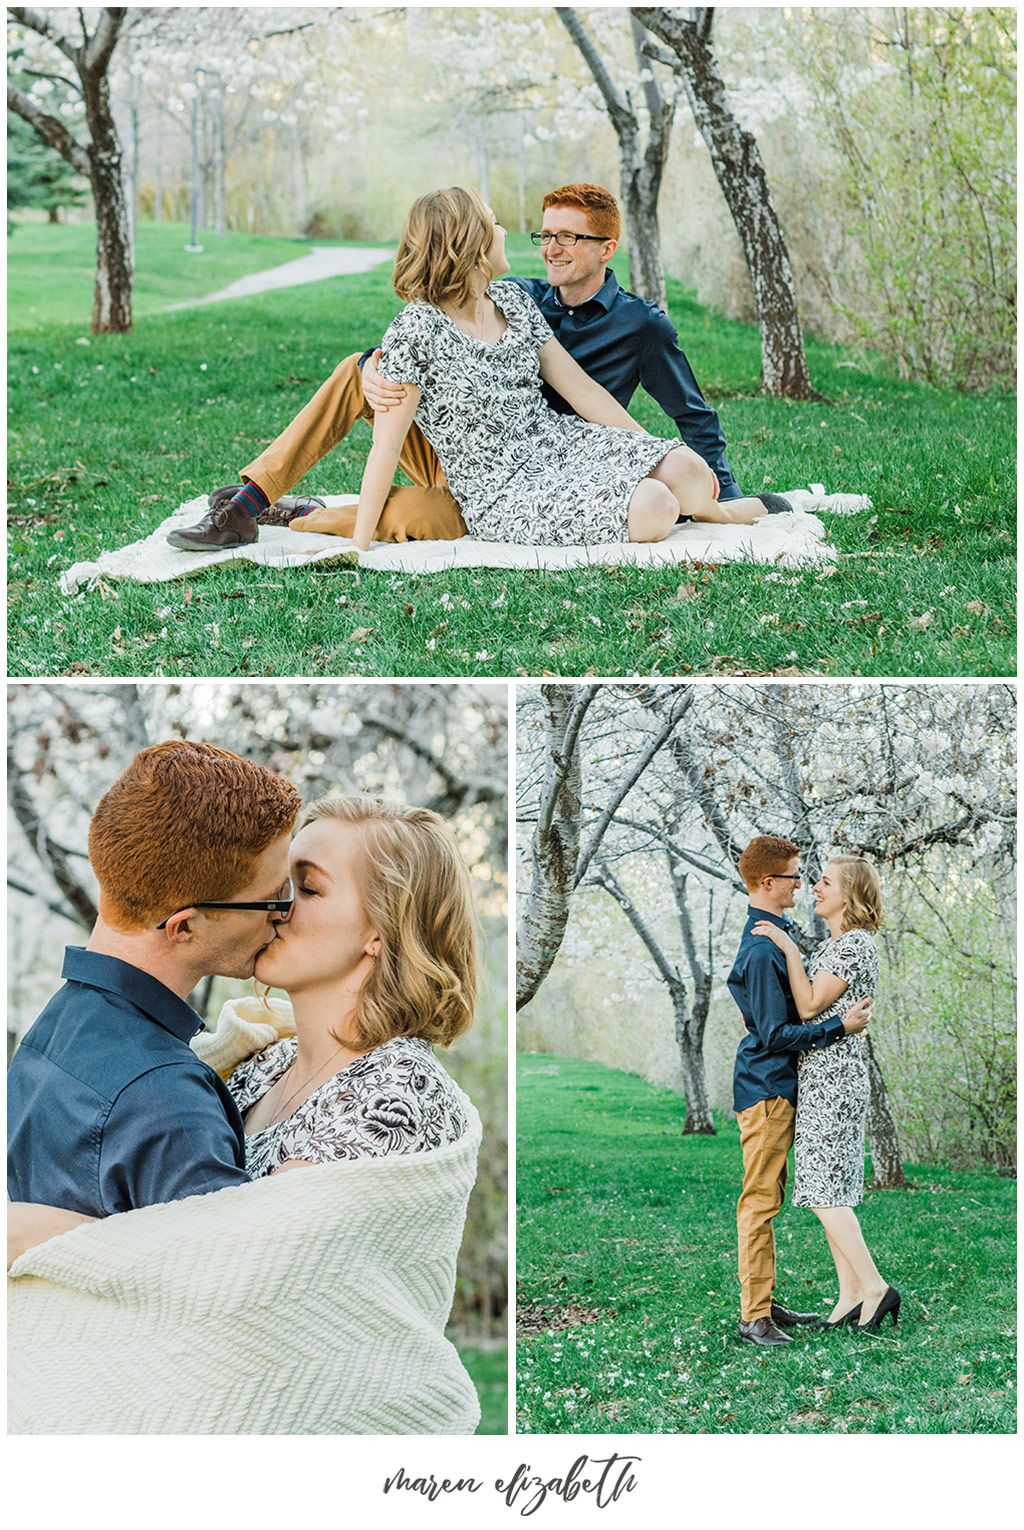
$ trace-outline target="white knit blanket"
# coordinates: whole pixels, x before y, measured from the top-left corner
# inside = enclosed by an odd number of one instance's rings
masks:
[[[584,565],[631,565],[643,568],[697,562],[751,561],[789,567],[812,566],[836,560],[836,550],[822,540],[825,533],[819,514],[849,515],[871,507],[866,495],[826,494],[821,484],[786,492],[794,513],[766,516],[752,527],[683,523],[664,541],[652,544],[621,543],[592,546],[545,547],[483,541],[467,537],[450,541],[375,543],[361,555],[347,538],[261,525],[258,540],[244,547],[200,552],[175,549],[166,542],[167,531],[196,523],[208,510],[205,496],[186,502],[145,539],[100,554],[95,561],[76,563],[60,577],[60,589],[66,595],[104,579],[130,579],[146,584],[188,577],[211,565],[241,561],[279,568],[293,568],[309,564],[358,564],[360,569],[424,574],[463,568],[563,569]],[[356,495],[321,496],[329,507],[355,504]]]
[[[13,1264],[9,1281],[8,1432],[37,1434],[469,1434],[476,1429],[480,1410],[473,1385],[444,1331],[454,1292],[455,1268],[480,1140],[480,1117],[464,1098],[470,1125],[461,1141],[429,1152],[298,1169],[243,1186],[118,1215],[77,1229],[30,1250]]]

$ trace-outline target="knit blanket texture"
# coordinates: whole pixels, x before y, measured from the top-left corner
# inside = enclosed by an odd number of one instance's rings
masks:
[[[790,514],[766,516],[752,527],[683,522],[662,542],[553,547],[482,541],[468,536],[457,540],[392,543],[374,542],[367,553],[358,553],[349,539],[301,530],[301,520],[288,527],[260,526],[258,541],[242,547],[187,552],[167,544],[167,532],[194,524],[208,511],[205,495],[185,503],[144,539],[100,553],[94,561],[76,563],[60,576],[60,591],[66,596],[105,580],[128,579],[144,583],[168,582],[193,575],[210,566],[238,561],[282,569],[313,566],[419,574],[462,568],[562,569],[593,564],[646,567],[743,561],[790,567],[820,566],[836,560],[836,549],[827,542],[820,515],[851,515],[872,507],[867,495],[827,494],[821,484],[784,492],[795,508]],[[321,495],[331,509],[356,503],[357,495]]]
[[[433,1151],[297,1169],[242,1186],[125,1213],[83,1226],[28,1251],[13,1264],[8,1282],[9,1340],[8,1431],[32,1434],[470,1434],[480,1421],[476,1391],[444,1329],[453,1299],[456,1263],[481,1135],[479,1115],[464,1098],[470,1125],[462,1139]]]

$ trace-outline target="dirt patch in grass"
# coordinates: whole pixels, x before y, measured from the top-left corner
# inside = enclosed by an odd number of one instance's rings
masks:
[[[589,1308],[573,1303],[559,1307],[545,1307],[535,1301],[517,1310],[516,1337],[525,1338],[536,1337],[546,1332],[572,1329],[603,1320],[613,1318],[617,1315],[613,1309],[601,1308]]]

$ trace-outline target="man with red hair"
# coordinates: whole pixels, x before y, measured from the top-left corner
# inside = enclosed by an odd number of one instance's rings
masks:
[[[752,934],[755,923],[766,919],[786,930],[792,927],[784,912],[794,906],[800,885],[799,846],[780,836],[758,836],[745,849],[737,865],[749,893],[748,915],[728,986],[744,1018],[745,1034],[739,1045],[734,1070],[734,1105],[740,1130],[744,1175],[737,1211],[741,1303],[740,1338],[760,1346],[781,1346],[792,1342],[785,1330],[801,1325],[822,1326],[821,1315],[792,1311],[774,1300],[776,1266],[773,1221],[784,1201],[788,1155],[794,1141],[798,1053],[826,1047],[867,1027],[872,1000],[863,1000],[840,1019],[801,1023],[790,988],[785,958],[772,941]]]
[[[61,988],[22,1040],[8,1071],[8,1199],[60,1207],[93,1218],[247,1182],[243,1126],[237,1107],[221,1079],[188,1045],[203,1023],[185,999],[208,974],[247,978],[291,903],[287,853],[300,796],[291,784],[258,765],[205,743],[172,740],[140,752],[101,800],[90,824],[89,857],[99,884],[99,916],[86,948],[67,948]]]
[[[716,413],[706,402],[669,318],[654,304],[622,289],[609,265],[618,245],[622,225],[616,198],[603,187],[574,182],[544,196],[542,228],[531,236],[544,261],[546,278],[509,277],[533,298],[557,339],[582,368],[625,408],[642,386],[674,422],[683,441],[706,462],[716,476],[721,500],[743,498],[725,456],[726,442]],[[280,524],[301,517],[300,529],[352,536],[355,508],[327,509],[310,496],[288,497],[289,490],[348,433],[359,418],[372,422],[375,407],[385,411],[404,397],[403,387],[378,378],[374,363],[377,356],[368,351],[345,359],[281,435],[240,472],[243,482],[212,491],[209,512],[196,526],[170,533],[167,540],[183,550],[240,545],[257,540],[259,520]],[[399,464],[414,486],[392,488],[374,536],[381,541],[451,539],[466,535],[465,523],[432,448],[414,423],[403,446]],[[546,401],[559,412],[573,412],[564,399],[544,385]],[[769,511],[791,508],[780,496],[760,495]]]

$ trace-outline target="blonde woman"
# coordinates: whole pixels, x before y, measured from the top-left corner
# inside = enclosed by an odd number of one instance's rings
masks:
[[[255,962],[257,981],[288,992],[297,1036],[278,1042],[237,1068],[227,1082],[245,1121],[247,1172],[254,1178],[298,1165],[430,1150],[461,1138],[467,1123],[460,1096],[431,1045],[447,1046],[472,1023],[477,982],[476,935],[468,875],[449,827],[433,812],[382,799],[352,795],[324,799],[308,808],[292,846],[293,912]]]
[[[800,1053],[794,1150],[796,1171],[793,1204],[811,1208],[822,1223],[836,1267],[840,1293],[826,1326],[852,1325],[862,1330],[878,1328],[887,1315],[897,1322],[901,1296],[880,1275],[865,1242],[853,1208],[863,1199],[865,1125],[870,1091],[863,1036],[854,1033],[828,1048]],[[859,1001],[875,995],[880,972],[874,935],[883,920],[880,880],[872,864],[859,856],[830,860],[814,887],[815,911],[829,925],[829,938],[814,949],[806,972],[797,945],[779,926],[762,920],[752,931],[771,940],[785,955],[792,995],[801,1019],[840,1018]]]
[[[382,379],[404,385],[404,401],[375,416],[373,444],[363,477],[353,537],[360,549],[368,549],[392,484],[402,446],[414,420],[435,451],[472,536],[488,540],[551,545],[664,540],[680,518],[751,524],[771,509],[762,499],[738,499],[719,505],[716,476],[697,454],[680,442],[651,436],[564,351],[531,298],[514,283],[495,280],[509,270],[503,229],[475,192],[456,186],[418,198],[407,217],[395,263],[394,288],[408,305],[385,332],[378,372]],[[557,414],[542,398],[541,378],[573,407],[574,415]]]

